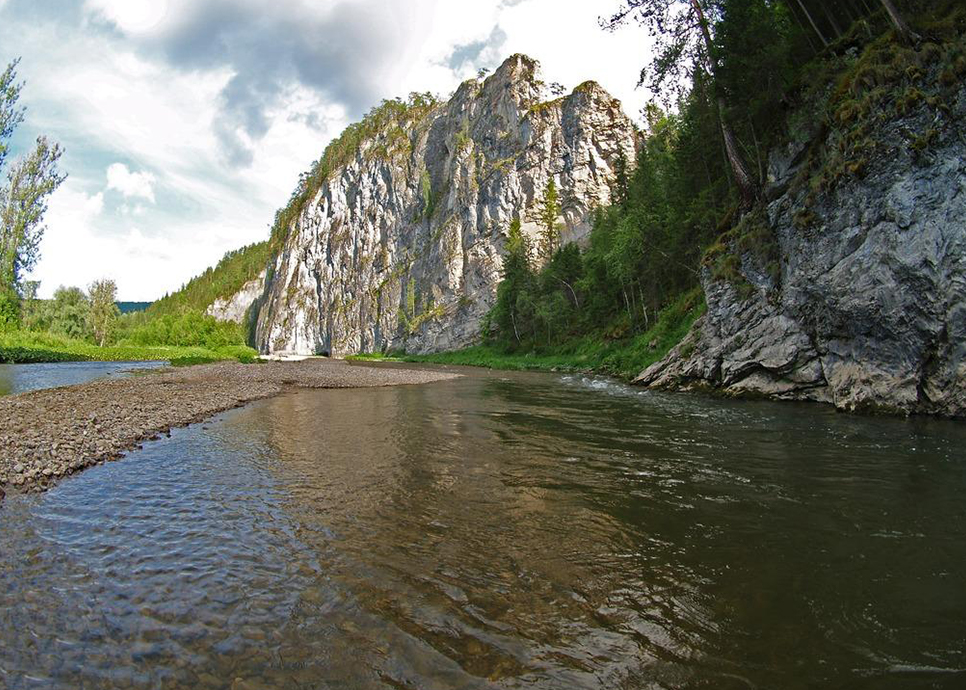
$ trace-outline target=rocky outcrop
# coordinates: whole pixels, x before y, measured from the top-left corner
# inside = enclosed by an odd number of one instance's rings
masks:
[[[758,252],[732,247],[740,263],[739,276],[723,277],[709,266],[702,275],[708,310],[682,344],[636,379],[639,384],[676,389],[710,388],[731,394],[829,402],[844,410],[870,409],[966,417],[966,139],[960,125],[966,115],[966,96],[960,90],[944,119],[926,104],[906,116],[882,123],[872,134],[878,147],[862,177],[842,179],[831,192],[809,199],[807,190],[789,184],[805,167],[804,145],[774,155],[765,219],[773,234],[779,264],[767,266]],[[830,149],[833,133],[821,133]]]
[[[217,298],[208,308],[205,313],[220,321],[243,323],[247,312],[253,306],[264,291],[265,279],[264,270],[258,277],[245,283],[237,292],[227,298]]]
[[[397,349],[425,352],[459,348],[478,339],[482,319],[492,305],[500,275],[506,233],[514,216],[521,216],[523,232],[536,239],[538,230],[534,220],[537,201],[551,179],[560,191],[562,241],[579,241],[588,235],[592,210],[609,202],[619,159],[634,162],[638,135],[618,102],[590,81],[565,97],[543,103],[536,62],[517,54],[484,81],[465,81],[448,102],[436,105],[418,119],[367,136],[349,162],[335,171],[299,211],[270,270],[257,319],[256,340],[261,352],[326,353],[339,354]]]

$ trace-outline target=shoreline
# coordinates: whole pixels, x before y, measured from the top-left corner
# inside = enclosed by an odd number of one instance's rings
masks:
[[[293,388],[321,389],[356,388],[422,384],[458,378],[457,374],[428,370],[396,369],[360,366],[341,361],[314,359],[296,362],[267,362],[257,365],[224,362],[158,370],[147,375],[118,379],[101,379],[79,385],[37,390],[0,398],[0,418],[8,420],[0,433],[0,501],[7,491],[23,493],[46,490],[65,477],[92,466],[119,459],[145,441],[154,440],[174,428],[187,426],[256,400],[273,397]]]
[[[609,377],[629,386],[642,389],[689,395],[701,395],[723,400],[750,401],[765,401],[779,403],[799,403],[827,407],[841,414],[906,419],[914,418],[958,422],[966,421],[966,416],[924,411],[909,411],[897,406],[866,404],[854,406],[841,405],[832,400],[822,400],[803,397],[799,398],[776,394],[772,395],[752,390],[728,390],[694,381],[687,385],[654,385],[639,382],[641,372],[633,374],[608,368],[579,355],[541,354],[505,354],[488,347],[478,345],[462,349],[429,354],[381,353],[361,353],[344,356],[344,361],[356,363],[434,364],[448,366],[465,366],[500,371],[580,374]]]

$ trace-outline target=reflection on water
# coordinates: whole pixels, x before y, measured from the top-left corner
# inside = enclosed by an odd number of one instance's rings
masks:
[[[16,394],[34,390],[79,384],[108,376],[123,376],[132,371],[156,368],[167,365],[165,361],[145,361],[143,362],[67,362],[32,364],[0,364],[0,396]]]
[[[123,461],[88,470],[42,496],[9,498],[0,512],[0,687],[40,687],[585,688],[958,688],[966,685],[966,464],[960,455],[966,432],[955,423],[846,417],[817,406],[726,402],[640,392],[601,380],[485,373],[427,386],[296,393],[250,405],[152,444]]]

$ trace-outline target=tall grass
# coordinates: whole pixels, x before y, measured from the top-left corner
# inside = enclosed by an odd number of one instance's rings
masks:
[[[170,361],[177,363],[187,360],[206,361],[236,360],[246,362],[256,361],[257,352],[250,348],[238,345],[227,345],[218,347],[148,346],[127,343],[114,346],[100,347],[88,342],[45,333],[22,331],[0,332],[0,363],[28,363],[82,361]]]

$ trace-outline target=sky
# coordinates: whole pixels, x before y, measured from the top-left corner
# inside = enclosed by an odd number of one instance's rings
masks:
[[[331,139],[381,100],[425,90],[446,98],[462,81],[520,51],[540,61],[543,80],[571,88],[588,79],[599,81],[636,120],[648,94],[636,86],[640,68],[647,60],[647,33],[633,25],[609,34],[599,27],[599,17],[615,10],[620,0],[0,0],[0,68],[19,56],[26,118],[13,139],[13,154],[24,153],[41,133],[65,147],[61,168],[69,177],[50,199],[40,261],[29,278],[40,281],[40,296],[48,298],[59,285],[85,286],[99,278],[115,278],[120,299],[150,301],[175,290],[231,250],[267,238],[275,210],[286,203],[302,171],[307,170]]]

